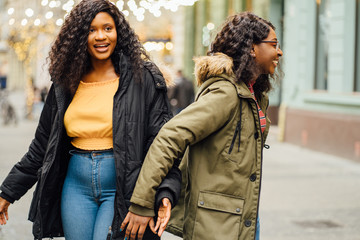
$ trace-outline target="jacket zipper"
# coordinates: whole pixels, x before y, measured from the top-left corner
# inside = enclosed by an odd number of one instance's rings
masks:
[[[234,136],[233,136],[231,144],[229,149],[228,154],[231,154],[237,135],[239,135],[239,139],[238,150],[239,152],[240,142],[240,136],[241,134],[240,129],[241,125],[241,121],[238,121],[235,131]]]
[[[231,154],[233,148],[237,135],[237,133],[239,138],[238,145],[238,153],[240,150],[241,134],[241,129],[242,113],[242,100],[240,97],[240,119],[237,124],[236,127],[234,135],[229,149],[228,154]]]

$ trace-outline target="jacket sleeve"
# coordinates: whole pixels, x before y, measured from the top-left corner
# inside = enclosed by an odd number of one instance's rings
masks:
[[[180,196],[181,190],[182,175],[180,170],[178,167],[176,163],[170,170],[160,185],[156,192],[154,210],[155,208],[155,214],[156,214],[161,204],[163,198],[167,198],[170,200],[172,209],[174,207],[175,207],[178,201]]]
[[[146,136],[145,155],[154,139],[163,125],[172,117],[169,101],[167,95],[167,89],[165,81],[159,69],[152,62],[146,62],[144,67],[148,70],[145,73],[146,82],[148,83],[147,100],[149,102],[148,121],[146,131],[147,132]],[[156,206],[153,207],[157,209],[160,206],[162,199],[166,197],[170,200],[172,207],[175,206],[179,198],[181,189],[181,173],[177,165],[174,165],[168,174],[163,180],[158,190],[155,198]],[[154,215],[154,211],[147,211],[146,215]]]
[[[173,116],[170,107],[169,101],[167,95],[167,89],[165,81],[160,71],[156,66],[156,65],[150,62],[145,62],[145,67],[147,70],[145,76],[147,78],[148,88],[149,89],[147,98],[146,98],[149,103],[149,108],[148,112],[149,114],[148,119],[147,130],[147,134],[145,149],[145,153],[147,152],[154,139],[163,125]]]
[[[54,112],[55,95],[54,91],[54,87],[52,86],[49,91],[49,94],[47,98],[43,109],[40,118],[35,134],[35,137],[32,141],[27,152],[18,163],[16,163],[7,176],[3,182],[0,188],[2,197],[10,202],[15,202],[13,201],[18,200],[38,181],[37,174],[38,171],[42,165],[51,129],[51,123],[53,118]]]
[[[227,81],[217,81],[209,86],[200,97],[198,100],[190,105],[164,125],[156,137],[147,154],[132,196],[130,210],[135,213],[141,215],[148,209],[153,209],[154,204],[153,200],[158,187],[169,171],[177,159],[181,159],[188,145],[195,144],[208,136],[223,126],[234,112],[238,104],[238,99],[236,90],[233,84]]]

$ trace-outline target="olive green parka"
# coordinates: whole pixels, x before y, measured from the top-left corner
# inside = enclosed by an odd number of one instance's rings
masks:
[[[195,59],[195,74],[200,87],[194,103],[189,106],[164,125],[153,142],[147,154],[132,197],[130,211],[141,215],[153,209],[156,190],[174,163],[182,159],[181,168],[183,172],[183,192],[185,196],[173,210],[171,221],[167,230],[181,236],[186,240],[216,240],[220,239],[233,240],[255,239],[256,223],[258,215],[261,182],[263,149],[270,123],[268,117],[266,130],[262,133],[260,129],[259,117],[256,103],[245,83],[236,83],[234,74],[232,70],[233,65],[232,59],[226,55],[218,53],[213,56],[200,57]],[[268,98],[264,93],[259,100],[259,104],[265,114],[268,104]]]

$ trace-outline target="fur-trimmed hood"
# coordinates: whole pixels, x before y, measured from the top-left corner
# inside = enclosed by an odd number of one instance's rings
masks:
[[[174,79],[170,69],[169,68],[169,67],[164,64],[160,63],[156,63],[156,64],[158,67],[163,76],[167,87],[171,87],[175,85]]]
[[[193,59],[195,63],[195,74],[197,85],[200,86],[208,79],[219,75],[224,74],[231,76],[233,76],[234,75],[233,70],[233,59],[230,57],[222,53],[215,53],[215,54],[211,56],[207,56],[195,57]]]

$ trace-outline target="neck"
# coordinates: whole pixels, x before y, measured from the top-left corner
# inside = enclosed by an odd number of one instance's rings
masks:
[[[83,81],[88,82],[97,82],[110,80],[118,77],[115,71],[115,69],[111,60],[112,59],[109,59],[105,60],[92,60],[92,68],[88,74],[84,77]]]

